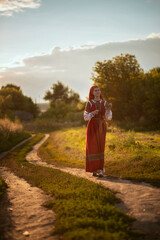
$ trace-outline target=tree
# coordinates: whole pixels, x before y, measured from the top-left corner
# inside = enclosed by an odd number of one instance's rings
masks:
[[[133,103],[133,96],[132,91],[135,79],[139,80],[139,75],[143,75],[143,70],[141,69],[139,64],[134,55],[126,54],[125,55],[121,54],[120,56],[117,56],[110,60],[102,62],[97,62],[93,69],[94,73],[92,75],[92,79],[96,85],[100,87],[103,95],[105,99],[112,102],[113,104],[114,118],[121,120],[130,117],[134,116],[134,112],[136,109]]]
[[[0,109],[1,117],[4,117],[5,115],[9,116],[12,111],[12,113],[17,110],[24,111],[34,114],[32,115],[35,117],[37,116],[39,112],[38,107],[36,104],[34,104],[31,98],[23,95],[22,91],[19,86],[18,86],[11,84],[7,84],[6,86],[2,86],[2,87],[0,90]]]
[[[22,106],[23,100],[23,95],[21,90],[20,87],[16,86],[12,84],[7,84],[6,86],[2,86],[1,90],[0,91],[0,95],[4,97],[4,98],[8,98],[6,97],[11,96],[13,104],[12,105],[12,110],[17,109],[15,110],[20,110]]]
[[[45,95],[44,98],[44,100],[49,100],[52,107],[56,105],[56,103],[62,102],[62,101],[66,103],[70,103],[74,101],[74,102],[78,103],[80,99],[79,94],[74,92],[73,90],[68,88],[68,86],[64,86],[59,80],[57,83],[53,84],[52,88],[51,86],[52,91],[48,90]]]
[[[61,82],[58,81],[58,83],[53,84],[52,88],[51,86],[52,91],[52,93],[49,89],[46,93],[44,97],[44,100],[49,100],[52,105],[54,105],[59,102],[62,101],[66,101],[68,98],[68,87],[64,86]]]
[[[145,75],[145,93],[146,99],[144,103],[143,104],[143,108],[144,114],[146,118],[152,125],[155,125],[160,127],[160,67],[159,67],[151,69],[149,72],[148,71]]]
[[[73,90],[68,88],[68,86],[63,85],[59,80],[58,82],[52,85],[51,90],[48,90],[45,94],[44,98],[45,100],[49,100],[50,104],[50,108],[49,109],[44,115],[46,116],[53,117],[58,119],[62,119],[70,112],[74,112],[79,111],[78,106],[77,106],[80,101],[80,97],[78,93],[74,92]]]

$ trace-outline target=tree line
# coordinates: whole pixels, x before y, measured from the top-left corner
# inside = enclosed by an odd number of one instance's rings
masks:
[[[138,62],[135,56],[130,54],[121,55],[113,58],[111,60],[97,61],[94,65],[91,79],[93,83],[99,86],[102,92],[104,99],[112,103],[113,120],[125,123],[134,123],[134,125],[141,125],[147,128],[159,129],[160,127],[160,72],[160,67],[154,68],[145,73]],[[55,120],[78,120],[80,117],[82,121],[85,102],[81,100],[79,94],[70,89],[59,81],[52,85],[51,89],[46,92],[43,99],[50,102],[49,109],[40,116],[44,118],[52,118]],[[33,102],[31,98],[24,96],[20,87],[10,84],[8,84],[0,89],[0,117],[11,116],[14,110],[21,110],[32,113],[35,118],[39,115],[39,110],[37,105]]]

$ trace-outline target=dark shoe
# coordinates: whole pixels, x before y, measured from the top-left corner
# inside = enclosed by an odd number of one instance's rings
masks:
[[[103,171],[101,169],[99,172],[99,177],[103,177]]]
[[[93,174],[93,176],[97,176],[97,171],[94,171]]]

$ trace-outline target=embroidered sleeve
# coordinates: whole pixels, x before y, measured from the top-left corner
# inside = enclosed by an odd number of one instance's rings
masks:
[[[87,102],[85,107],[84,114],[84,120],[86,121],[90,120],[93,116],[93,114],[91,112],[91,102]]]
[[[104,104],[105,108],[105,117],[107,121],[108,119],[108,121],[112,120],[112,112],[110,108],[112,107],[112,104],[108,104],[105,100]]]

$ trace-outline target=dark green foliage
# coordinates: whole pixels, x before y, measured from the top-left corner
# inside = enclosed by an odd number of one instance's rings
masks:
[[[80,110],[80,104],[84,105],[83,104],[82,100],[81,102],[80,99],[79,94],[70,89],[66,86],[65,86],[60,82],[59,81],[53,85],[51,89],[52,89],[52,91],[48,90],[46,93],[44,97],[45,100],[49,100],[50,104],[50,108],[43,114],[42,113],[42,117],[49,118],[51,118],[55,120],[78,121],[82,121],[82,119],[77,117],[78,112],[82,110],[81,108]]]
[[[1,117],[5,117],[5,116],[9,117],[13,119],[14,117],[14,110],[20,110],[24,111],[29,112],[35,117],[38,115],[39,111],[37,105],[33,103],[32,99],[29,97],[23,95],[22,90],[18,86],[11,84],[7,84],[6,86],[2,86],[2,87],[0,90],[0,113]]]
[[[56,103],[60,102],[71,103],[73,101],[77,102],[78,103],[80,99],[79,96],[79,94],[74,92],[74,91],[69,89],[68,87],[63,85],[62,83],[58,81],[57,83],[53,84],[52,89],[51,87],[52,91],[51,93],[51,91],[47,91],[44,97],[45,100],[49,100],[52,106],[53,104],[53,107]]]
[[[113,107],[114,117],[116,119],[120,119],[120,120],[124,119],[126,115],[130,115],[133,111],[132,106],[132,83],[134,78],[138,77],[140,73],[144,73],[143,72],[134,55],[126,54],[124,57],[122,53],[120,56],[117,56],[112,59],[114,60],[110,60],[102,62],[97,62],[93,70],[94,70],[96,74],[93,74],[92,78],[95,84],[97,84],[101,89],[102,93],[104,97],[108,101],[113,103]]]
[[[100,87],[103,95],[105,99],[113,104],[113,112],[114,120],[119,120],[125,122],[125,124],[132,122],[134,126],[143,126],[148,129],[160,129],[160,93],[160,67],[154,68],[147,73],[144,73],[136,59],[134,55],[126,54],[125,55],[121,54],[120,56],[116,56],[111,60],[96,63],[94,69],[93,67],[94,72],[92,76],[93,83]]]
[[[148,120],[151,124],[155,124],[158,127],[160,124],[160,66],[159,68],[155,68],[146,73],[145,78],[145,93],[146,99],[144,103],[143,102],[144,115]]]

